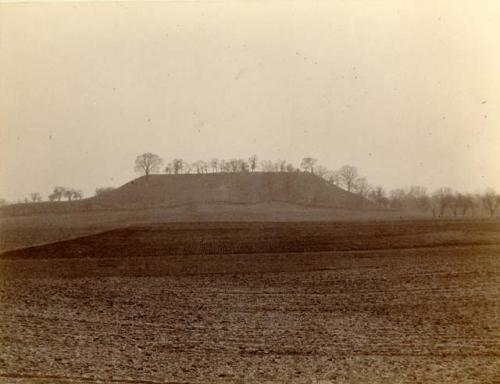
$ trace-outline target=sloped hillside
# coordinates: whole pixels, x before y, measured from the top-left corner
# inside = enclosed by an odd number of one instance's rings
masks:
[[[107,207],[111,206],[133,208],[138,208],[160,206],[175,206],[196,203],[224,203],[243,204],[276,201],[316,206],[326,206],[342,208],[361,208],[365,200],[337,187],[329,185],[322,179],[309,173],[224,173],[226,174],[178,175],[152,175],[148,177],[141,177],[126,184],[111,193],[100,196],[93,199],[94,204]]]
[[[3,216],[53,213],[63,213],[93,210],[110,210],[139,209],[159,207],[175,207],[193,204],[225,203],[230,204],[252,204],[266,202],[283,202],[308,206],[348,209],[360,209],[373,208],[367,200],[329,184],[319,177],[309,173],[269,173],[258,172],[254,173],[183,174],[179,175],[154,175],[140,177],[106,194],[78,201],[66,202],[49,202],[30,204],[18,204],[2,208]]]

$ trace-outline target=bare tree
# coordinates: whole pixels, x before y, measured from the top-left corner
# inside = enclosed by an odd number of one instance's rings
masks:
[[[249,170],[249,166],[247,162],[245,161],[246,160],[233,158],[224,163],[226,171],[234,173],[239,172],[248,172]]]
[[[231,171],[231,166],[230,168],[229,162],[223,159],[219,161],[219,168],[221,172],[226,172],[226,173]]]
[[[341,179],[340,175],[338,171],[329,171],[326,177],[327,181],[331,184],[336,186],[340,186],[341,184]]]
[[[358,195],[366,198],[368,195],[371,189],[371,187],[368,183],[365,177],[363,177],[355,180],[355,182],[352,188],[354,193]]]
[[[454,192],[452,192],[449,197],[449,205],[448,203],[449,209],[455,218],[458,214],[458,213],[460,206],[459,194]]]
[[[286,162],[285,160],[277,159],[275,163],[275,168],[277,172],[285,172],[286,170]]]
[[[248,160],[248,163],[250,171],[255,172],[257,168],[258,156],[254,154],[255,155],[250,156]]]
[[[75,197],[75,193],[76,191],[72,189],[68,188],[66,188],[63,193],[63,196],[69,201],[70,201]]]
[[[474,210],[474,199],[472,195],[460,193],[456,195],[456,200],[457,208],[461,210],[461,212],[462,216],[466,216],[467,212],[469,211],[473,212]]]
[[[192,163],[194,171],[198,174],[203,173],[203,165],[201,160],[198,160]]]
[[[432,197],[436,204],[438,211],[440,217],[444,216],[444,215],[452,202],[453,196],[453,191],[449,188],[445,187],[439,189],[434,192]]]
[[[287,173],[288,171],[289,173],[294,172],[297,170],[294,166],[293,164],[289,163],[288,162],[285,169]]]
[[[202,160],[196,160],[192,165],[194,171],[198,174],[207,173],[208,171],[208,163]]]
[[[275,172],[276,170],[276,164],[269,160],[264,160],[260,162],[260,169],[264,172]]]
[[[350,192],[352,191],[356,181],[358,178],[358,172],[357,168],[349,165],[345,165],[340,168],[338,172],[341,183],[345,186],[346,190]]]
[[[227,164],[229,168],[230,172],[238,172],[240,165],[238,159],[233,158],[228,161],[227,160]]]
[[[421,196],[416,200],[416,206],[417,210],[422,211],[429,211],[431,208],[431,198],[426,194]]]
[[[205,161],[202,160],[201,165],[202,174],[203,173],[208,173],[209,169],[209,163]]]
[[[72,190],[73,194],[73,199],[78,200],[82,199],[83,197],[83,191],[79,190]]]
[[[390,191],[389,196],[389,204],[392,209],[401,209],[405,207],[406,192],[401,188],[399,188],[394,190]]]
[[[380,186],[378,186],[371,189],[368,195],[368,198],[373,202],[379,206],[385,208],[387,208],[389,204],[389,199],[387,198],[385,190]]]
[[[49,200],[52,201],[60,201],[63,197],[66,190],[66,188],[65,187],[57,186],[55,187],[54,188],[52,194],[49,195]]]
[[[156,154],[148,153],[144,153],[136,157],[135,164],[135,171],[143,174],[147,177],[153,172],[157,172],[160,168],[163,163],[163,159]]]
[[[173,159],[171,163],[170,162],[171,169],[174,174],[177,174],[182,173],[183,169],[184,169],[185,163],[182,159],[176,158],[177,159]]]
[[[440,209],[439,202],[436,196],[433,194],[430,198],[430,200],[429,201],[432,214],[433,217],[439,216]]]
[[[494,216],[497,209],[500,204],[500,195],[497,194],[494,189],[488,188],[485,192],[482,197],[482,201],[484,206],[488,211],[490,214],[490,216]]]
[[[186,161],[183,164],[183,173],[188,174],[190,174],[193,170],[194,172],[195,167],[194,167],[193,163],[190,163]]]
[[[321,165],[318,165],[315,170],[315,174],[322,178],[326,179],[329,172],[329,170],[325,167]]]
[[[32,202],[40,202],[42,201],[42,197],[41,196],[38,192],[35,192],[30,194],[30,198]]]
[[[416,185],[408,187],[407,192],[406,205],[411,209],[422,211],[428,211],[431,205],[430,203],[430,199],[427,193],[427,189],[424,187]]]
[[[249,170],[249,165],[246,161],[242,159],[238,159],[238,170],[241,172],[248,172]]]
[[[0,199],[0,207],[7,205],[7,201],[5,199],[1,198]]]
[[[476,208],[478,212],[483,207],[483,203],[482,194],[478,193],[474,193],[476,194],[471,195],[472,201],[473,199],[473,204],[471,208],[472,210],[472,216],[475,216],[476,212]]]
[[[430,199],[425,188],[420,186],[413,185],[404,189],[397,189],[391,192],[390,199],[390,207],[397,209],[403,209],[413,211],[427,211],[431,206]]]
[[[216,173],[218,171],[219,163],[218,159],[216,158],[212,158],[210,161],[210,166],[212,170],[213,173]]]
[[[314,169],[316,162],[317,164],[317,159],[315,159],[311,157],[305,157],[307,158],[303,158],[300,165],[303,170],[307,172],[314,173]]]

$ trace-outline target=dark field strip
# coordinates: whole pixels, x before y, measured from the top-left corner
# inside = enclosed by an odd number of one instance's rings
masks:
[[[466,264],[469,260],[472,248],[479,257],[500,257],[500,245],[481,246],[442,247],[353,251],[344,251],[281,253],[167,255],[158,256],[118,257],[42,258],[17,258],[0,260],[0,275],[4,280],[24,278],[53,278],[120,277],[151,277],[185,275],[204,275],[211,276],[215,279],[222,275],[254,275],[283,273],[287,275],[299,274],[306,271],[313,271],[317,273],[332,271],[350,271],[354,265],[357,270],[367,272],[398,264],[403,264],[431,256],[433,259],[432,264],[438,267],[440,263],[446,263],[448,258],[455,259],[466,256]],[[425,277],[430,278],[441,272],[450,277],[462,272],[437,269]],[[498,273],[495,269],[483,273]],[[357,289],[361,288],[353,285]]]
[[[191,255],[277,253],[371,250],[484,245],[500,245],[500,221],[448,220],[416,220],[411,221],[360,222],[345,222],[243,223],[172,223],[119,229],[66,241],[2,253],[0,257],[4,259],[23,258],[76,258],[149,257],[173,255]]]

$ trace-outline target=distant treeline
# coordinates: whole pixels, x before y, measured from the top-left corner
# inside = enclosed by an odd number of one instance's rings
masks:
[[[299,168],[285,160],[264,160],[260,161],[256,155],[252,155],[248,159],[234,158],[228,160],[215,158],[208,161],[200,160],[189,162],[179,158],[174,159],[164,166],[164,161],[160,156],[150,153],[144,153],[136,157],[135,164],[135,171],[145,176],[162,171],[167,174],[198,174],[221,173],[254,172],[309,172],[322,178],[328,183],[365,198],[382,208],[430,213],[435,217],[452,216],[466,216],[495,215],[500,205],[500,195],[492,189],[488,189],[482,193],[471,194],[458,192],[446,187],[440,188],[430,193],[422,186],[413,186],[387,191],[383,187],[371,185],[366,178],[360,175],[356,167],[347,164],[334,171],[319,164],[316,158],[308,157],[302,158]],[[83,198],[83,192],[71,188],[61,187],[55,187],[53,191],[48,197],[48,201],[75,200]],[[24,199],[25,203],[42,201],[41,195],[36,192]],[[101,187],[96,189],[95,194],[97,196],[111,192],[115,187]],[[4,200],[0,199],[0,206],[8,203]]]
[[[71,188],[60,186],[56,186],[51,194],[46,199],[51,202],[56,201],[68,200],[69,201],[82,199],[84,195],[82,191]],[[29,194],[29,196],[21,200],[17,200],[17,204],[24,203],[36,203],[44,201],[40,193],[34,192]],[[8,204],[9,203],[5,200],[0,198],[0,207]]]

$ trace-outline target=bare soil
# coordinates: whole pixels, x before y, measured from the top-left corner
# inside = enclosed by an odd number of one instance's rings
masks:
[[[337,208],[317,207],[273,201],[253,204],[237,203],[199,204],[201,203],[185,204],[175,207],[158,207],[147,209],[119,209],[66,213],[45,213],[33,215],[10,216],[0,215],[0,252],[49,243],[97,233],[107,230],[132,226],[173,222],[207,223],[218,222],[272,222],[317,221],[352,221],[381,220],[422,217],[410,212],[402,212],[387,210],[357,210]],[[68,202],[58,202],[63,205]]]
[[[64,242],[1,254],[0,263],[0,382],[11,383],[440,383],[495,383],[500,381],[500,224],[494,221],[417,221],[338,223],[233,223],[163,224],[117,230]]]

